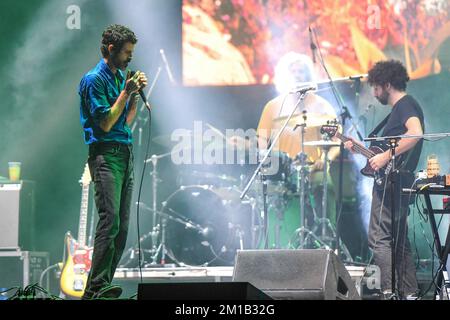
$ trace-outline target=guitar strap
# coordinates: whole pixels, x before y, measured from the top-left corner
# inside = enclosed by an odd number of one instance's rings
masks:
[[[376,136],[379,132],[387,123],[389,119],[391,114],[390,114],[386,116],[385,119],[382,120],[369,135],[369,138],[372,138]]]

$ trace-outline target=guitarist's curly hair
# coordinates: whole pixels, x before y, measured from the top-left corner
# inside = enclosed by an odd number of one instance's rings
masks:
[[[383,86],[389,84],[396,89],[400,91],[406,91],[407,83],[410,79],[406,70],[406,69],[400,61],[396,60],[389,60],[387,61],[383,61],[377,62],[369,72],[368,75],[368,82],[370,86],[377,85]]]
[[[133,31],[126,27],[121,25],[114,24],[107,27],[104,31],[102,35],[102,40],[101,51],[104,58],[107,58],[109,55],[108,47],[111,43],[114,47],[113,51],[117,53],[121,50],[123,46],[126,42],[130,42],[134,45],[137,41],[137,38]]]

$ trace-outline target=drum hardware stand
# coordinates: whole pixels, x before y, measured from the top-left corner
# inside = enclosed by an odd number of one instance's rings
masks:
[[[151,237],[152,247],[151,251],[152,253],[150,266],[157,266],[157,257],[161,251],[161,256],[160,265],[163,266],[165,265],[165,255],[166,251],[164,242],[165,236],[166,218],[165,220],[164,215],[161,219],[161,224],[157,224],[157,219],[156,215],[158,211],[157,205],[157,201],[158,183],[162,181],[158,177],[158,160],[166,157],[172,154],[171,152],[160,155],[153,155],[148,159],[145,160],[145,162],[152,162],[152,171],[150,175],[152,176],[152,222],[150,235]],[[157,247],[158,236],[161,231],[161,242]]]
[[[257,246],[259,242],[259,238],[258,240],[256,236],[257,232],[260,234],[259,230],[260,228],[260,224],[256,225],[255,223],[256,215],[255,213],[256,209],[256,200],[253,198],[250,199],[251,211],[251,249],[255,249]]]
[[[296,125],[294,131],[299,127],[301,127],[301,151],[296,157],[300,165],[296,168],[298,172],[297,177],[297,187],[300,192],[299,198],[300,214],[301,227],[295,230],[295,234],[298,234],[300,238],[300,242],[298,248],[303,249],[305,246],[308,236],[314,236],[312,237],[317,238],[306,226],[305,203],[305,193],[306,165],[307,155],[304,151],[304,137],[306,126],[307,114],[306,110],[302,110],[304,123]],[[307,234],[307,236],[304,235]]]
[[[166,264],[165,259],[168,252],[167,247],[165,242],[166,238],[166,231],[167,221],[170,220],[183,225],[187,229],[194,229],[203,234],[208,232],[208,228],[205,228],[200,225],[193,222],[185,218],[175,217],[162,211],[154,210],[143,203],[137,204],[140,205],[145,209],[152,212],[155,215],[159,215],[161,218],[161,241],[156,250],[153,249],[149,251],[153,254],[151,257],[152,261],[150,264],[146,264],[145,267],[153,267],[157,266],[168,267],[175,267],[175,264]],[[160,252],[161,254],[160,264],[154,263],[156,262]],[[145,236],[141,238],[141,241],[145,240],[151,233],[151,232]],[[163,211],[166,204],[164,201],[162,204],[163,208],[162,209]]]
[[[159,244],[157,247],[158,236],[161,231],[164,235],[165,221],[162,221],[162,224],[157,224],[156,218],[157,208],[157,198],[158,184],[161,180],[158,178],[158,174],[157,169],[158,160],[166,157],[172,154],[170,153],[166,153],[161,155],[153,155],[148,159],[145,160],[146,163],[151,162],[153,166],[151,174],[152,178],[152,209],[148,208],[145,204],[136,202],[138,203],[135,204],[143,206],[147,210],[152,211],[152,220],[151,231],[138,239],[141,244],[150,236],[152,247],[150,250],[141,250],[144,252],[150,251],[151,255],[152,262],[149,264],[152,266],[157,266],[156,260],[161,250],[163,251],[162,253],[161,266],[164,266],[165,263],[164,258],[164,245]],[[133,247],[127,250],[127,255],[129,252],[129,260],[124,264],[128,264],[132,260],[133,260],[137,250]]]
[[[262,175],[261,174],[261,169],[267,160],[271,153],[274,147],[277,143],[282,133],[285,129],[298,107],[301,102],[305,97],[308,91],[315,89],[310,86],[300,89],[296,91],[300,93],[300,96],[297,103],[288,117],[282,127],[278,132],[267,150],[267,152],[259,163],[253,174],[240,196],[241,201],[244,198],[255,179],[258,174]],[[267,206],[265,203],[264,208],[264,228],[263,233],[265,237],[264,249],[268,249],[268,231],[267,227],[268,217]],[[263,179],[263,194],[264,192],[264,188],[268,188]],[[284,105],[287,95],[283,102]]]
[[[322,226],[321,231],[321,238],[324,242],[326,237],[326,233],[327,225],[330,230],[335,237],[334,229],[330,221],[327,217],[327,212],[328,190],[328,171],[329,157],[328,159],[329,147],[324,145],[324,156],[323,178],[322,185],[323,183],[322,204],[322,208],[321,217],[318,221],[318,224]]]
[[[228,226],[229,229],[231,229],[235,230],[235,234],[239,240],[239,248],[240,250],[244,250],[244,239],[243,237],[245,233],[242,229],[240,225],[238,224],[229,223]]]
[[[251,249],[256,249],[260,241],[260,229],[261,227],[259,221],[260,223],[260,218],[258,220],[258,224],[256,224],[256,218],[261,216],[256,214],[257,202],[257,200],[253,197],[249,197],[248,200],[249,205],[250,203],[251,209]],[[238,188],[242,190],[245,186],[245,182],[246,176],[242,173],[239,178],[240,183]],[[257,234],[259,235],[257,238]]]
[[[266,177],[263,173],[259,172],[260,179],[262,184],[263,204],[263,210],[264,222],[263,228],[264,244],[264,248],[267,249],[268,247],[268,214],[267,193],[267,181]]]

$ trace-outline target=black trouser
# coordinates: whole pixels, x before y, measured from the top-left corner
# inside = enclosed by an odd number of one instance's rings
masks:
[[[117,266],[126,244],[133,187],[133,162],[132,145],[106,142],[90,145],[88,162],[95,189],[95,201],[99,216],[95,237],[92,264],[83,298],[90,298],[94,294],[111,283]]]
[[[391,242],[392,237],[391,198],[391,189],[388,187],[385,192],[383,202],[383,190],[379,190],[374,187],[368,238],[369,246],[373,253],[374,264],[380,268],[381,274],[381,289],[384,291],[391,290],[392,285]],[[395,208],[394,230],[395,236],[395,252],[396,288],[402,297],[417,292],[418,286],[416,276],[416,270],[412,255],[410,243],[408,239],[408,230],[407,221],[409,210],[409,199],[404,196],[400,196],[400,189],[399,188],[394,192]]]

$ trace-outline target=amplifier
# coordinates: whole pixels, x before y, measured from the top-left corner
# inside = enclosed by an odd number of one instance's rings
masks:
[[[7,289],[15,287],[20,287],[25,288],[26,286],[39,283],[43,271],[49,267],[49,252],[15,251],[0,251],[0,288],[5,288]],[[49,278],[45,277],[40,285],[48,291],[49,289]]]
[[[15,249],[27,251],[34,251],[35,249],[35,200],[35,185],[34,181],[21,180],[17,182],[7,181],[3,181],[0,185],[0,249]]]

